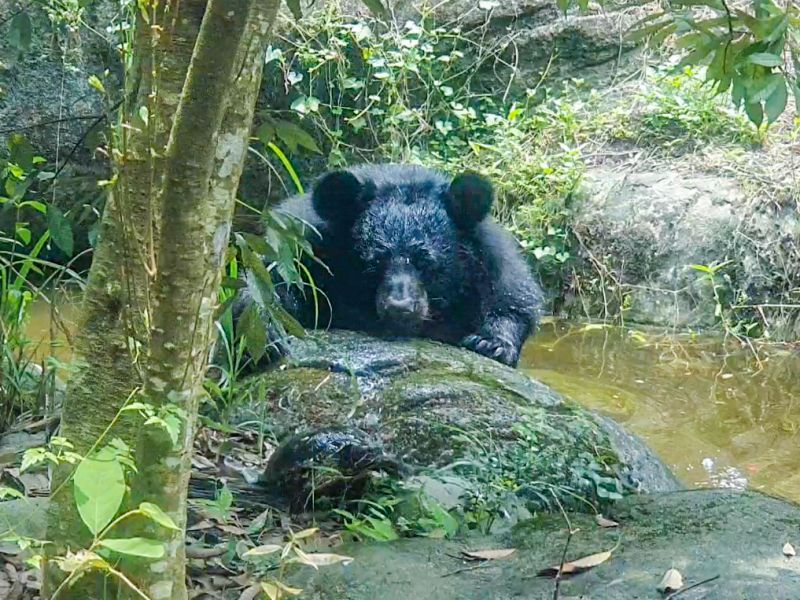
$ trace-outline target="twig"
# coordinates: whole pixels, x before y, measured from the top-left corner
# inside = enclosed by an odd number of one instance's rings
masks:
[[[28,125],[3,129],[0,130],[0,134],[5,134],[34,129],[45,126],[74,121],[89,120],[96,119],[99,117],[105,118],[105,115],[77,115],[73,116],[59,118],[41,121]]]
[[[689,586],[685,587],[666,596],[664,600],[670,600],[692,589],[711,582],[721,577],[719,574],[704,580],[700,581]]]
[[[108,114],[121,106],[122,101],[119,101],[111,107],[107,113],[96,116],[94,121],[83,133],[73,146],[71,150],[60,166],[55,170],[54,179],[61,173],[91,132],[102,122],[108,118]]]
[[[555,585],[553,593],[553,600],[559,600],[560,592],[560,582],[562,578],[563,569],[566,562],[566,557],[573,533],[572,526],[567,514],[564,509],[556,494],[551,489],[551,492],[568,526],[568,534],[564,546],[558,571],[555,578]]]
[[[476,570],[484,567],[489,565],[491,561],[485,561],[478,564],[467,567],[462,568],[454,571],[443,574],[442,577],[446,577],[454,575],[465,572]]]

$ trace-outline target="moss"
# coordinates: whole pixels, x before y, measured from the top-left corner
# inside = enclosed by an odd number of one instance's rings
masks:
[[[378,440],[388,452],[415,469],[436,473],[443,469],[464,479],[468,507],[498,511],[516,494],[536,509],[552,506],[555,498],[564,505],[584,506],[618,496],[625,486],[631,457],[622,457],[616,451],[606,422],[584,409],[567,402],[545,386],[491,360],[457,348],[427,341],[387,342],[345,331],[294,342],[288,368],[263,374],[255,378],[269,393],[249,408],[249,419],[269,413],[269,426],[279,441],[292,433],[323,429],[360,430]],[[651,454],[643,461],[659,473],[667,473]],[[665,476],[652,479],[669,486]]]

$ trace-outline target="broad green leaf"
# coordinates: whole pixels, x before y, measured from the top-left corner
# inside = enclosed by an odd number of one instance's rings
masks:
[[[132,538],[104,539],[99,542],[99,545],[118,553],[135,556],[158,559],[164,556],[165,552],[164,544],[157,540],[137,537]]]
[[[766,100],[764,104],[764,111],[766,115],[768,124],[775,122],[785,110],[788,99],[788,93],[785,81],[781,75],[781,81],[770,96]]]
[[[47,220],[51,238],[58,248],[68,256],[72,256],[74,244],[73,241],[73,235],[71,225],[59,208],[53,205],[48,205],[47,210]]]
[[[296,152],[298,145],[316,153],[322,153],[312,136],[300,127],[293,123],[283,120],[279,120],[274,123],[275,131],[277,135],[289,148],[292,152]]]
[[[142,502],[139,507],[140,511],[149,518],[158,524],[168,529],[179,531],[180,529],[174,522],[171,517],[167,514],[157,505],[147,502]]]
[[[758,52],[748,55],[747,61],[751,63],[767,67],[778,67],[784,64],[782,57],[772,54],[764,52]]]
[[[754,103],[745,103],[745,109],[747,114],[750,120],[759,128],[763,121],[763,110],[762,106],[760,102]]]
[[[15,133],[9,137],[6,145],[9,149],[11,161],[15,163],[21,168],[23,172],[31,170],[34,166],[34,162],[35,154],[34,149],[30,141],[23,135]],[[24,174],[20,172],[15,175],[21,178]]]
[[[755,81],[748,87],[747,102],[752,103],[759,103],[771,96],[779,84],[783,83],[783,76],[779,73],[773,73],[766,76]]]
[[[246,349],[254,361],[258,361],[265,354],[268,341],[267,332],[265,327],[259,314],[257,305],[254,302],[247,307],[239,322],[239,335],[244,337]]]
[[[27,246],[31,241],[32,237],[30,229],[27,228],[24,223],[15,223],[15,235],[23,244]]]
[[[25,497],[23,493],[13,488],[5,486],[0,486],[0,500],[3,500],[7,498],[13,498],[24,499]]]
[[[275,139],[276,133],[275,127],[272,121],[266,121],[257,128],[256,132],[256,136],[265,146],[271,142]]]
[[[30,201],[26,201],[20,204],[20,206],[26,206],[30,207],[38,212],[42,214],[46,214],[47,208],[45,204],[41,202],[32,200]]]
[[[100,533],[112,520],[117,513],[122,503],[126,488],[122,466],[111,448],[105,447],[91,457],[85,458],[77,468],[73,479],[74,495],[79,513],[84,523],[94,535]]]
[[[306,333],[302,325],[287,311],[280,305],[276,305],[272,307],[273,315],[281,324],[289,335],[300,338],[305,337]]]

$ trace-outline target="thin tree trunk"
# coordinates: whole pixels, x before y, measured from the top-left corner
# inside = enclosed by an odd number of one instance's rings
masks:
[[[143,522],[144,535],[168,535],[166,557],[156,563],[134,565],[136,579],[153,600],[186,598],[184,549],[186,506],[195,422],[210,350],[213,339],[213,317],[238,186],[260,83],[267,37],[278,8],[279,0],[211,0],[207,9],[169,143],[162,195],[161,247],[158,256],[158,277],[154,291],[153,332],[145,395],[153,406],[175,405],[183,411],[184,424],[179,443],[175,446],[161,428],[146,428],[141,432],[136,458],[138,473],[131,488],[134,500],[156,503],[172,517],[182,531],[167,531]]]
[[[60,435],[74,444],[76,452],[85,455],[98,440],[101,446],[117,436],[131,445],[136,443],[138,431],[130,419],[120,419],[107,431],[123,405],[143,383],[142,375],[149,347],[148,318],[152,255],[158,214],[154,193],[169,132],[178,104],[205,7],[203,2],[181,2],[181,17],[166,4],[152,13],[149,25],[138,15],[134,46],[136,70],[126,82],[129,99],[121,119],[128,124],[143,105],[149,108],[148,126],[143,130],[123,130],[116,167],[118,182],[108,195],[101,222],[100,233],[87,284],[75,340],[72,373],[62,413]],[[48,515],[47,538],[54,543],[46,547],[48,557],[62,556],[67,549],[76,550],[87,547],[91,541],[91,534],[80,519],[69,480],[75,467],[67,464],[54,469],[51,485],[52,493]],[[60,598],[90,599],[108,588],[100,577],[85,576],[78,585],[61,593]],[[44,597],[48,597],[67,575],[49,562],[45,566]]]
[[[175,0],[161,5],[161,25],[137,30],[135,100],[126,112],[129,116],[148,106],[149,118],[145,130],[131,132],[120,162],[116,194],[110,197],[104,214],[102,232],[85,299],[84,326],[76,343],[77,369],[64,410],[63,436],[78,441],[77,450],[84,454],[117,415],[125,400],[143,386],[145,400],[156,406],[175,405],[186,416],[179,444],[175,448],[162,430],[148,427],[140,432],[137,447],[138,475],[131,484],[131,505],[146,500],[160,505],[183,529],[194,423],[213,332],[213,313],[224,254],[256,100],[259,90],[266,43],[280,0]],[[183,531],[177,534],[154,528],[148,537],[162,537],[169,533],[166,558],[155,564],[140,562],[125,566],[137,585],[152,598],[185,598]],[[61,469],[54,481],[55,496],[49,517],[49,538],[55,540],[50,557],[87,546],[91,541],[76,512],[69,479],[72,469]],[[61,593],[60,598],[108,597],[109,581],[84,576],[74,587]],[[46,571],[45,596],[65,577],[52,566]],[[132,440],[131,430],[116,426],[108,434]],[[138,535],[149,524],[133,522]],[[125,596],[131,590],[123,587],[117,591]],[[169,143],[163,151],[168,130]]]

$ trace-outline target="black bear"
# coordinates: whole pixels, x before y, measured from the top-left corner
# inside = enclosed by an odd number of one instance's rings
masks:
[[[537,329],[543,296],[514,239],[488,215],[495,195],[491,183],[477,174],[467,173],[451,178],[441,172],[418,166],[387,164],[359,166],[322,175],[309,193],[287,199],[278,208],[312,225],[317,232],[309,232],[315,256],[327,266],[327,270],[309,260],[315,283],[328,299],[319,301],[322,324],[381,335],[418,336],[461,345],[510,366],[516,366],[523,343]],[[283,305],[307,327],[315,325],[314,296],[287,289],[280,294]]]

